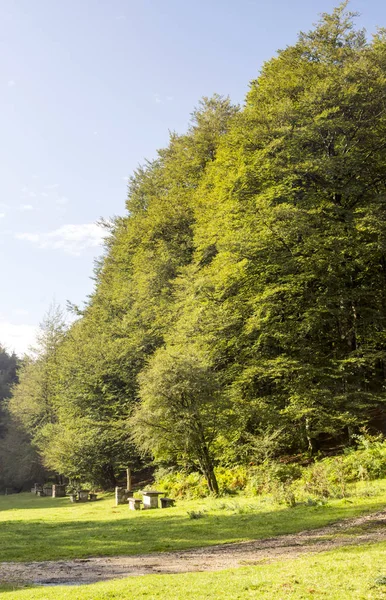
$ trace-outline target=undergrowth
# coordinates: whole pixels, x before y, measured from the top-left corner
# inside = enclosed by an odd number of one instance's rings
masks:
[[[345,498],[351,495],[351,483],[386,478],[386,440],[379,436],[363,435],[357,436],[357,447],[346,449],[341,455],[319,459],[304,467],[300,462],[286,462],[282,460],[266,460],[258,465],[240,465],[228,468],[217,466],[216,473],[221,495],[237,494],[241,492],[247,495],[271,495],[276,502],[294,506],[300,502],[315,503],[332,498]],[[208,495],[205,479],[200,473],[170,472],[164,470],[157,473],[157,486],[172,497],[189,499],[202,498]]]

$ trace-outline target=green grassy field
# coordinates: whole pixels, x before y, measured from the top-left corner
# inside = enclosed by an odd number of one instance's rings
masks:
[[[97,503],[71,504],[68,499],[38,498],[30,494],[0,497],[0,561],[32,561],[108,555],[133,554],[206,546],[219,543],[269,537],[319,527],[338,520],[382,509],[386,506],[386,480],[365,484],[358,484],[348,499],[332,500],[323,505],[288,508],[276,504],[269,498],[250,498],[240,497],[178,502],[177,507],[165,510],[136,512],[128,510],[126,506],[115,507],[112,495],[106,495]],[[83,599],[88,600],[143,598],[172,599],[236,598],[283,599],[306,599],[317,598],[331,600],[386,598],[386,542],[367,546],[351,547],[315,555],[268,564],[261,563],[233,570],[211,573],[193,573],[181,575],[153,575],[136,577],[84,586],[14,588],[0,583],[0,594],[7,600]],[[202,512],[202,518],[192,519],[188,516],[191,511]]]
[[[50,560],[124,554],[128,555],[170,550],[177,550],[228,542],[269,537],[319,527],[338,520],[381,509],[386,503],[386,481],[377,481],[363,489],[358,483],[356,494],[347,499],[333,500],[322,506],[300,506],[289,508],[275,504],[268,498],[229,498],[179,502],[176,508],[151,511],[129,511],[127,506],[115,507],[112,495],[106,495],[96,503],[72,504],[68,499],[39,498],[31,494],[25,494],[0,497],[0,537],[1,561],[14,561]],[[189,518],[189,511],[202,512],[203,517],[198,519]]]
[[[128,578],[116,581],[76,587],[45,587],[2,590],[4,600],[126,600],[136,599],[183,600],[187,599],[202,600],[207,599],[224,600],[247,599],[272,600],[380,600],[386,598],[386,585],[381,584],[386,574],[386,543],[370,546],[344,549],[272,564],[254,566],[213,573],[198,573],[178,575],[153,575],[142,577]]]

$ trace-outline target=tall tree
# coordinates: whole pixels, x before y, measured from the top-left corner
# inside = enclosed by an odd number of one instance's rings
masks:
[[[0,345],[0,438],[4,435],[5,431],[6,407],[6,402],[9,398],[11,394],[11,389],[17,380],[17,374],[18,360],[15,353],[10,354],[5,348]]]
[[[56,421],[56,405],[58,385],[58,373],[59,365],[58,354],[59,348],[65,337],[66,327],[63,313],[58,306],[52,305],[40,326],[40,330],[37,337],[37,346],[24,360],[19,371],[19,384],[13,388],[12,396],[9,402],[9,410],[13,419],[19,423],[31,437],[34,443],[37,443],[41,431],[44,426]]]
[[[353,17],[343,4],[330,15],[323,15],[317,27],[264,66],[261,76],[252,84],[245,109],[218,151],[218,158],[202,188],[201,210],[196,228],[197,261],[211,263],[201,268],[199,300],[208,316],[204,326],[212,333],[212,348],[219,366],[227,371],[230,392],[241,409],[250,413],[247,429],[279,424],[289,444],[313,447],[321,435],[338,435],[348,428],[367,421],[384,407],[385,257],[385,205],[386,166],[383,149],[386,121],[384,98],[386,89],[385,66],[386,37],[382,31],[367,45],[363,32],[354,30]],[[301,434],[296,441],[292,433],[294,424]]]

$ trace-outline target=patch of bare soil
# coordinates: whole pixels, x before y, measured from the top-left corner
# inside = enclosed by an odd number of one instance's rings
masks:
[[[0,581],[10,583],[33,583],[41,585],[78,585],[131,576],[155,574],[213,571],[298,557],[303,554],[320,552],[350,545],[386,541],[386,510],[373,514],[343,521],[318,529],[266,539],[237,543],[231,543],[184,551],[158,553],[134,556],[103,557],[83,559],[21,563],[4,562],[0,563]]]

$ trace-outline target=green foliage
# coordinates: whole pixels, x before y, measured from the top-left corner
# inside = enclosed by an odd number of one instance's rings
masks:
[[[0,344],[0,439],[4,436],[6,429],[6,402],[11,394],[11,387],[17,382],[17,374],[18,360],[15,354],[9,354]]]
[[[197,472],[187,473],[183,471],[165,472],[161,469],[156,474],[156,483],[158,488],[166,492],[168,496],[175,498],[193,499],[206,497],[208,492],[207,485],[203,476],[203,475]]]
[[[157,487],[165,491],[167,495],[176,498],[194,499],[195,498],[204,498],[208,493],[207,484],[204,476],[197,472],[171,471],[160,469],[156,472],[156,483]],[[219,466],[215,468],[215,474],[219,489],[220,495],[229,494],[236,494],[246,489],[249,479],[249,474],[246,466],[236,466],[231,468],[227,468]]]
[[[0,490],[7,487],[19,490],[24,489],[40,478],[44,472],[41,466],[38,455],[32,446],[30,436],[8,412],[8,402],[12,392],[18,381],[18,368],[22,365],[14,353],[10,354],[0,346]]]
[[[247,493],[256,495],[267,494],[273,494],[278,500],[286,488],[287,490],[291,483],[295,480],[301,477],[303,471],[302,467],[297,464],[286,464],[268,461],[257,467],[254,467],[249,470],[249,475],[245,490]]]
[[[187,512],[189,519],[196,520],[205,517],[205,513],[202,511],[189,511]]]
[[[349,445],[364,424],[374,431],[385,431],[386,375],[386,165],[384,149],[386,134],[386,34],[382,29],[370,41],[354,25],[354,16],[343,2],[331,14],[323,14],[316,27],[267,62],[251,85],[242,111],[218,95],[201,101],[185,134],[171,133],[168,146],[158,152],[157,158],[138,169],[130,180],[126,214],[107,223],[105,253],[95,268],[95,290],[68,332],[48,328],[42,352],[24,365],[9,408],[34,440],[46,464],[56,470],[112,486],[124,465],[139,466],[142,461],[203,473],[211,493],[241,488],[230,481],[218,482],[222,469],[256,462],[253,489],[288,489],[292,466],[283,467],[280,456],[301,453],[311,455],[335,445]],[[357,478],[355,458],[345,458],[340,481],[333,464],[316,465],[304,483],[315,495],[344,494],[344,482]],[[383,473],[381,448],[367,462],[363,454],[362,478]]]
[[[378,437],[363,435],[358,437],[358,448],[352,448],[341,455],[318,460],[307,466],[294,462],[287,463],[269,460],[257,466],[216,467],[215,471],[221,495],[244,493],[249,496],[271,495],[275,501],[295,505],[297,501],[301,502],[334,498],[342,498],[350,495],[350,484],[360,482],[386,478],[386,441]],[[157,486],[171,496],[178,498],[201,498],[206,495],[205,480],[198,472],[185,473],[178,471],[167,472],[161,469],[156,475]]]

